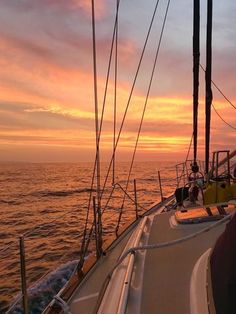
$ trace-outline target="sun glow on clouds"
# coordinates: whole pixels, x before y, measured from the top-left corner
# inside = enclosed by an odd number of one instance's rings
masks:
[[[35,108],[27,109],[23,110],[26,112],[33,113],[42,113],[47,112],[49,113],[62,115],[66,117],[66,116],[76,118],[83,118],[92,119],[94,118],[94,114],[90,112],[83,111],[78,109],[65,109],[58,105],[49,105],[48,107],[44,108]]]
[[[0,160],[27,160],[32,161],[75,160],[92,160],[94,156],[95,136],[91,33],[91,0],[74,0],[69,2],[65,0],[46,0],[42,1],[24,0],[21,4],[16,1],[1,3],[0,18],[0,64],[1,68],[0,79],[0,137],[1,151]],[[170,35],[170,41],[166,40],[160,57],[159,68],[167,64],[167,70],[162,74],[158,73],[152,88],[148,102],[138,148],[142,159],[163,158],[178,160],[185,157],[192,133],[192,105],[191,88],[192,83],[186,73],[192,69],[186,65],[186,49],[180,50],[178,58],[170,49],[174,45]],[[129,31],[130,26],[141,34],[145,34],[144,23],[140,23],[139,14],[136,22],[129,22],[127,17],[131,4],[127,2],[127,7],[122,9],[126,15],[120,26],[119,41],[119,64],[117,98],[117,119],[116,134],[117,136],[126,106],[144,38],[138,42]],[[150,47],[146,64],[136,85],[121,135],[118,150],[123,153],[123,158],[127,157],[134,148],[145,99],[153,51]],[[111,10],[116,5],[104,0],[98,0],[96,4],[97,29],[99,118],[101,118],[106,73],[114,14]],[[101,146],[106,160],[110,158],[113,139],[114,71],[114,61],[107,93],[107,103],[104,113],[103,131],[101,138]],[[225,126],[213,112],[212,148],[222,147],[222,143],[233,146],[234,133]],[[236,126],[235,111],[216,93],[214,97],[214,104],[217,110],[231,123]],[[199,112],[199,152],[203,153],[204,129],[204,97],[201,97]],[[232,88],[230,76],[229,96],[233,102],[236,97]],[[146,12],[139,12],[150,16],[152,5],[145,6]],[[139,4],[144,5],[138,0]]]

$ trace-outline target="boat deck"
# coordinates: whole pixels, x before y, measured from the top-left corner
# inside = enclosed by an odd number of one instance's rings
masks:
[[[71,303],[70,308],[71,313],[84,313],[88,314],[90,313],[94,313],[94,309],[97,301],[99,292],[104,281],[108,273],[112,268],[118,259],[124,249],[127,242],[130,236],[130,232],[126,235],[125,235],[114,249],[105,256],[101,258],[101,259],[93,269],[88,275],[86,279],[81,284],[73,295],[73,299]]]
[[[131,274],[127,299],[122,300],[126,312],[119,311],[120,301],[122,297],[122,289],[127,284],[124,272],[129,269],[127,262],[128,256],[113,274],[111,279],[106,289],[102,303],[97,313],[127,313],[131,314],[142,313],[155,313],[166,314],[173,313],[190,314],[190,282],[192,273],[194,266],[201,255],[215,244],[217,238],[223,231],[226,223],[187,241],[167,247],[149,250],[142,250],[135,254],[134,263]],[[153,213],[145,219],[141,219],[138,228],[134,226],[108,254],[100,260],[92,271],[77,289],[69,303],[71,313],[93,313],[98,300],[98,295],[103,283],[109,272],[116,263],[120,255],[128,249],[136,245],[134,241],[141,225],[144,225],[138,246],[161,243],[176,240],[187,236],[199,231],[212,224],[212,222],[205,222],[197,224],[190,224],[174,225],[169,222],[174,215],[174,211],[162,213]]]
[[[143,290],[141,306],[141,313],[159,313],[166,314],[173,313],[190,314],[190,280],[194,265],[200,256],[209,248],[213,246],[219,234],[223,232],[225,226],[223,225],[186,242],[169,247],[147,251],[146,255],[143,284]],[[153,223],[149,239],[149,244],[171,241],[184,237],[198,231],[210,223],[183,225],[179,228],[170,228],[169,219],[173,213],[169,212],[155,217]]]

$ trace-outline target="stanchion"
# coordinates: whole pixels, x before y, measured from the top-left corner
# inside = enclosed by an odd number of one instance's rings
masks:
[[[159,186],[160,187],[161,201],[165,200],[164,199],[163,196],[162,187],[161,180],[160,171],[158,171]]]
[[[20,251],[20,257],[21,275],[21,280],[22,298],[24,314],[28,314],[29,312],[28,301],[27,288],[26,275],[25,256],[24,237],[22,236],[21,235],[19,239]]]
[[[96,201],[96,197],[94,195],[93,197],[93,203],[94,219],[95,234],[96,250],[96,255],[98,259],[100,255],[99,249],[98,238],[98,232],[97,217]]]
[[[140,218],[139,217],[138,212],[138,208],[137,195],[136,180],[135,178],[134,180],[134,189],[135,203],[135,207],[136,219]]]

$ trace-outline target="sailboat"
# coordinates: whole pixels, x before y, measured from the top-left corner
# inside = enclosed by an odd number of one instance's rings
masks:
[[[102,223],[101,194],[99,178],[99,136],[97,136],[96,146],[97,152],[96,160],[97,182],[97,199],[93,197],[94,213],[94,223],[89,236],[95,236],[96,242],[96,254],[86,258],[86,236],[82,245],[82,254],[78,266],[68,282],[54,298],[45,310],[43,314],[62,313],[98,313],[102,314],[125,313],[174,313],[189,314],[222,313],[227,314],[236,313],[236,305],[234,299],[236,288],[235,273],[234,269],[236,261],[235,255],[236,223],[235,209],[236,187],[235,178],[231,176],[230,161],[236,155],[236,151],[223,150],[214,152],[211,165],[209,161],[210,125],[210,114],[212,98],[211,85],[211,47],[212,1],[208,0],[207,48],[206,81],[206,143],[205,172],[201,173],[197,159],[197,148],[199,64],[199,0],[194,0],[193,63],[193,132],[194,154],[190,168],[187,172],[187,182],[176,189],[175,194],[154,205],[141,216],[137,214],[136,220],[121,230],[117,230],[115,238],[104,244],[102,237]],[[25,313],[28,313],[27,299],[23,293]],[[94,53],[94,68],[96,73],[96,61]],[[93,23],[95,23],[94,16],[94,5],[93,0]],[[95,103],[97,97],[95,88]],[[92,34],[95,35],[95,27]],[[99,130],[97,123],[97,135]]]

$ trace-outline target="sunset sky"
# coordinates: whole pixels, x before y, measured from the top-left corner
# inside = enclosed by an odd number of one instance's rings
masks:
[[[95,143],[91,27],[91,0],[0,0],[0,161],[92,161],[94,157]],[[137,160],[179,160],[185,158],[192,132],[192,0],[176,0],[171,2],[165,31],[138,147]],[[119,42],[117,107],[118,105],[117,131],[124,112],[156,0],[121,0],[119,26]],[[213,49],[213,80],[231,101],[236,105],[236,0],[219,0],[214,2]],[[129,160],[135,142],[162,22],[167,1],[160,0],[160,5],[131,102],[118,149],[119,160]],[[101,111],[111,39],[114,22],[116,1],[112,0],[95,0],[96,6],[97,48],[99,111]],[[114,68],[113,62],[101,140],[102,160],[108,160],[111,153],[113,133]],[[223,148],[235,149],[236,131],[223,123],[213,110],[212,115],[212,150]],[[213,87],[214,99],[214,106],[226,121],[236,128],[236,112]],[[201,70],[201,84],[199,116],[199,153],[202,158],[204,139],[204,74]],[[205,1],[202,1],[201,38],[202,45],[201,64],[205,65],[205,21],[206,12]]]

